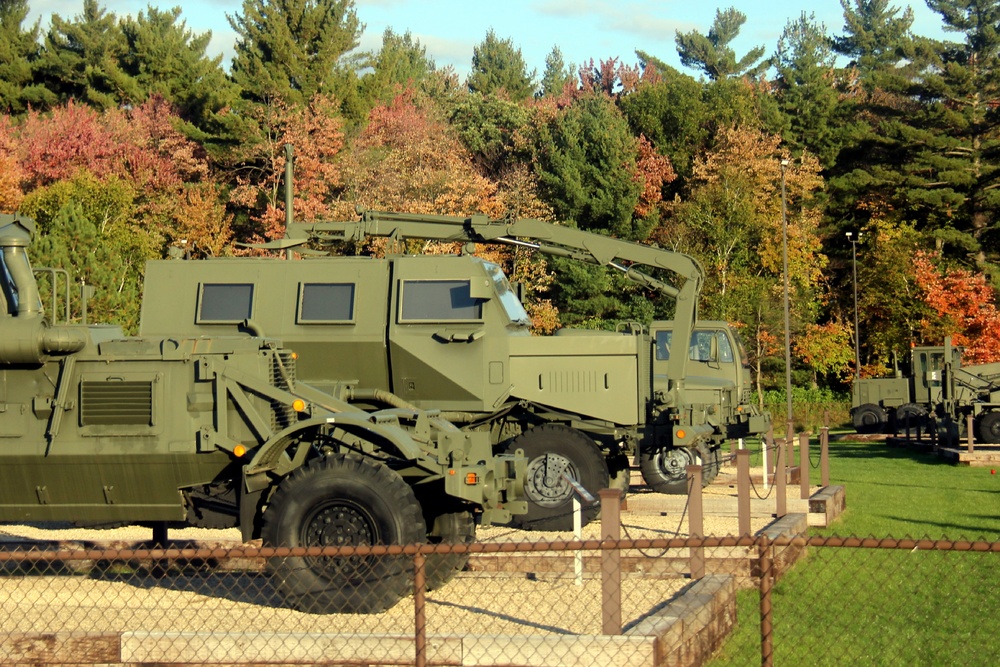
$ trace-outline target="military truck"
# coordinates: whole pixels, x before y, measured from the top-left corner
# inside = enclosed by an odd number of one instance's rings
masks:
[[[488,434],[461,431],[432,412],[394,408],[369,412],[303,383],[296,374],[297,356],[274,340],[232,332],[232,336],[128,338],[118,327],[57,324],[44,314],[27,252],[35,228],[32,219],[4,214],[0,219],[0,445],[0,521],[71,522],[86,525],[128,524],[240,528],[243,539],[262,538],[264,545],[291,547],[463,542],[474,540],[476,518],[483,524],[508,522],[512,513],[526,510],[521,490],[526,462],[522,455],[494,454]],[[277,590],[291,607],[310,612],[376,612],[389,608],[412,588],[409,558],[329,557],[272,558],[268,563]],[[463,565],[463,556],[447,555],[428,559],[428,586],[441,586]]]
[[[890,428],[897,430],[932,427],[930,417],[945,417],[955,424],[957,433],[963,433],[969,415],[973,415],[975,434],[981,442],[995,444],[1000,442],[1000,364],[962,365],[963,348],[952,344],[950,337],[946,337],[943,346],[913,346],[905,371],[897,369],[893,377],[859,379],[854,382],[852,394],[852,420],[858,433],[878,433]]]
[[[146,266],[141,331],[148,336],[176,330],[186,334],[224,335],[251,321],[299,353],[301,377],[343,400],[366,407],[434,408],[467,430],[488,430],[498,451],[523,450],[529,460],[526,487],[529,511],[512,519],[518,527],[542,530],[570,529],[574,479],[592,493],[605,486],[627,489],[631,463],[639,466],[646,482],[659,492],[686,492],[686,465],[703,462],[705,484],[718,472],[721,442],[766,430],[768,418],[749,405],[750,381],[746,356],[737,334],[724,322],[697,322],[696,306],[703,279],[702,269],[692,257],[535,220],[491,220],[482,216],[463,218],[365,211],[357,221],[289,225],[286,238],[265,247],[298,250],[304,259],[224,258],[189,261],[152,261]],[[473,243],[513,244],[622,270],[633,281],[677,299],[675,320],[654,323],[651,334],[634,324],[612,333],[561,328],[554,336],[531,336],[529,317],[500,267],[471,254]],[[383,257],[329,255],[342,251],[345,242],[388,236],[399,244],[410,238],[464,242],[464,253],[446,255],[390,253]],[[639,270],[648,267],[664,270],[677,286]],[[683,354],[668,354],[671,340],[687,341]],[[584,520],[597,513],[591,506]]]

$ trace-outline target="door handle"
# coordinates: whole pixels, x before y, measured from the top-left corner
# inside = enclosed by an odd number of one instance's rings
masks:
[[[472,342],[481,339],[485,334],[485,329],[480,329],[470,332],[453,332],[446,329],[434,333],[434,337],[444,342]]]

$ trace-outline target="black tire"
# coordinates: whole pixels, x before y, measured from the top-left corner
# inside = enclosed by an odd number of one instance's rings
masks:
[[[578,430],[555,424],[544,424],[527,430],[509,444],[508,454],[522,448],[528,461],[525,488],[528,510],[526,514],[514,516],[510,525],[526,530],[545,531],[565,531],[573,529],[573,487],[561,476],[565,473],[578,482],[596,499],[599,491],[609,486],[609,472],[605,457],[592,439]],[[597,516],[599,510],[598,503],[583,506],[582,519],[584,525]]]
[[[428,542],[434,544],[472,544],[476,538],[476,528],[474,519],[470,511],[455,511],[439,514],[426,522],[432,527],[428,535]],[[469,553],[450,553],[446,554],[429,554],[425,563],[426,580],[426,589],[430,591],[437,590],[453,579],[456,574],[464,569],[469,559]]]
[[[897,433],[904,435],[908,433],[912,436],[916,436],[918,431],[923,435],[928,435],[928,431],[929,421],[927,417],[927,411],[925,407],[914,403],[907,403],[897,408],[895,412],[895,429]]]
[[[661,447],[657,449],[640,452],[640,470],[646,483],[654,492],[675,495],[687,494],[687,465],[702,465],[702,486],[705,487],[715,479],[721,465],[721,452],[719,448],[710,449],[708,445],[703,444],[696,448],[678,447]]]
[[[427,532],[421,509],[410,487],[399,474],[384,466],[353,455],[336,454],[313,460],[281,481],[263,515],[262,537],[265,545],[290,547],[410,544],[425,542]],[[269,559],[268,571],[279,594],[290,607],[309,613],[376,613],[389,609],[412,590],[412,559],[406,556],[334,557],[295,557]]]
[[[854,410],[852,416],[853,424],[857,433],[864,434],[880,433],[884,431],[887,420],[887,416],[885,412],[879,405],[868,403],[860,406]]]
[[[992,411],[981,415],[978,421],[977,433],[981,441],[986,444],[1000,444],[1000,411]]]
[[[722,465],[722,451],[721,446],[711,446],[703,444],[698,447],[701,459],[702,471],[702,484],[703,488],[713,482],[717,477]]]

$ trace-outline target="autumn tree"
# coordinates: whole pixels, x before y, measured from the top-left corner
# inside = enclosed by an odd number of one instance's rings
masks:
[[[725,10],[717,10],[715,18],[707,36],[694,29],[686,33],[676,32],[675,42],[681,62],[684,66],[702,71],[711,80],[715,80],[746,75],[752,76],[766,69],[768,61],[762,61],[765,51],[764,47],[760,46],[755,47],[738,60],[730,44],[739,34],[740,29],[746,21],[746,15],[731,7]]]
[[[335,98],[317,94],[309,104],[294,105],[278,100],[252,108],[253,120],[261,130],[256,140],[245,144],[239,154],[240,159],[233,173],[236,184],[229,199],[246,222],[237,228],[236,233],[240,240],[281,238],[284,234],[285,210],[284,201],[285,145],[293,146],[294,184],[293,219],[300,222],[314,221],[332,216],[335,193],[341,184],[341,171],[337,160],[344,144],[343,123]]]
[[[964,359],[971,363],[989,363],[1000,361],[1000,316],[996,304],[996,292],[988,283],[985,276],[960,267],[941,266],[941,257],[921,251],[913,258],[916,280],[930,309],[929,315],[922,320],[919,335],[923,344],[939,344],[945,336],[952,336],[953,343],[965,347]]]
[[[817,160],[809,154],[789,164],[783,175],[780,160],[789,156],[780,148],[780,138],[747,128],[733,127],[720,132],[717,145],[695,163],[689,196],[676,205],[673,218],[653,235],[656,240],[680,239],[679,249],[699,257],[707,271],[703,300],[705,316],[739,324],[763,355],[776,351],[770,341],[782,338],[783,230],[781,208],[781,183],[784,175],[786,184],[789,272],[794,338],[819,320],[825,261],[818,229],[822,214],[815,197],[822,187]],[[779,368],[766,356],[752,358],[758,377]]]
[[[502,90],[512,101],[523,101],[529,99],[534,95],[536,87],[535,80],[536,70],[529,72],[520,49],[515,47],[511,39],[500,39],[491,28],[482,42],[473,48],[472,69],[466,81],[470,93],[492,94]]]

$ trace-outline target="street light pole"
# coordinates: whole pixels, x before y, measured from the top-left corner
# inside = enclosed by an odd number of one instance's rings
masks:
[[[789,164],[789,159],[782,159],[780,163],[781,169],[781,196],[783,240],[783,261],[785,352],[786,374],[787,427],[787,432],[791,433],[793,429],[793,420],[791,370],[790,335],[789,279],[788,253],[787,213],[786,196],[786,169]]]
[[[852,276],[854,307],[854,335],[855,351],[856,377],[860,378],[860,363],[859,340],[858,317],[857,269],[856,254],[856,244],[860,239],[861,233],[858,233],[856,238],[852,232],[847,232],[846,235],[852,246]]]

